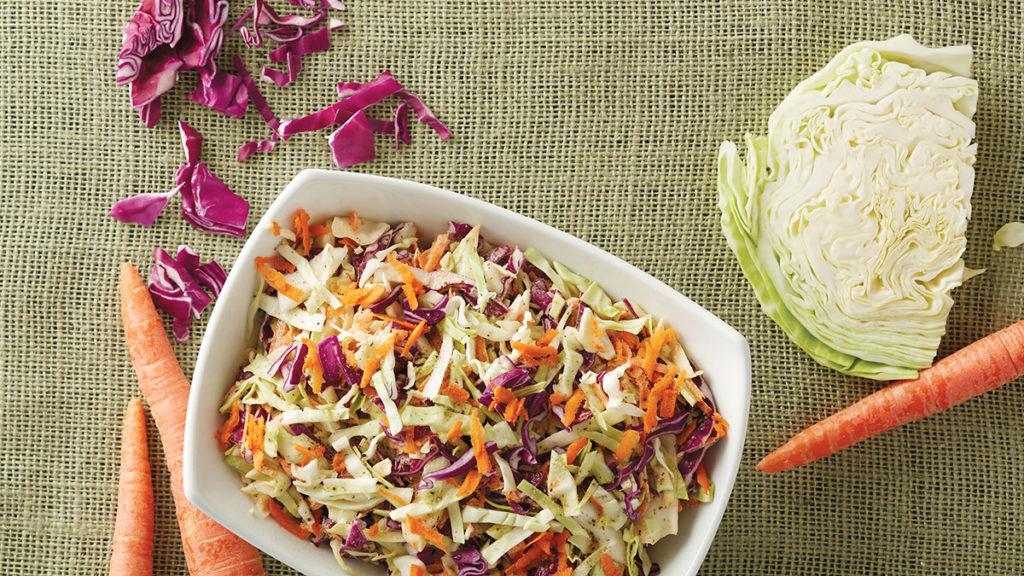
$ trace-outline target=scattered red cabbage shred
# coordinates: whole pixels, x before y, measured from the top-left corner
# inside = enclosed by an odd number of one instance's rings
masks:
[[[119,54],[115,81],[119,84],[131,82],[137,78],[142,67],[143,59],[163,45],[175,46],[181,37],[184,12],[182,0],[143,0],[123,29],[122,49]]]
[[[198,229],[212,233],[244,237],[249,208],[248,203],[240,196],[231,191],[223,181],[211,172],[206,164],[200,163],[193,166],[184,164],[178,172],[178,183],[181,187],[182,206],[181,210],[182,218]]]
[[[340,127],[329,136],[329,144],[335,164],[341,169],[375,159],[374,132],[364,111],[360,110],[354,114]]]
[[[248,90],[240,77],[220,70],[210,73],[204,69],[202,69],[195,90],[188,96],[189,100],[226,115],[234,117],[243,117],[248,107],[249,101]]]
[[[172,333],[177,340],[184,341],[189,337],[191,320],[196,319],[218,294],[226,276],[222,268],[213,260],[201,265],[198,253],[184,245],[178,248],[177,256],[173,257],[161,248],[157,247],[154,251],[154,263],[150,273],[147,285],[155,305],[172,317]],[[203,285],[212,293],[212,297],[203,290]]]
[[[110,217],[125,223],[139,224],[145,227],[151,226],[165,207],[171,198],[179,190],[175,188],[166,192],[154,193],[144,193],[124,199],[114,204],[109,213]]]

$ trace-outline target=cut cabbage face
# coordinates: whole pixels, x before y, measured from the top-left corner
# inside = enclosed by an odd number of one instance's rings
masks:
[[[908,35],[881,42],[862,42],[843,49],[827,66],[799,84],[770,116],[767,136],[747,136],[745,163],[732,142],[724,142],[720,148],[718,184],[723,230],[766,314],[797,344],[821,364],[847,374],[880,380],[910,378],[933,361],[953,301],[949,293],[963,282],[965,269],[962,257],[974,180],[976,81],[970,78],[971,49],[967,46],[932,49],[921,46]]]

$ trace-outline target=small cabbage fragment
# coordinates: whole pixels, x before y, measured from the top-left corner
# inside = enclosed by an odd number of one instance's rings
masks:
[[[1009,222],[1001,227],[994,235],[992,247],[993,251],[998,251],[1005,247],[1015,248],[1024,245],[1024,223],[1020,222]]]
[[[198,317],[213,299],[203,290],[203,286],[216,297],[223,284],[224,273],[219,264],[212,260],[204,264],[200,263],[199,255],[189,247],[182,245],[174,257],[158,246],[154,251],[154,264],[149,276],[147,286],[156,307],[170,315],[172,319],[172,333],[177,340],[184,341],[189,337],[191,320]]]
[[[375,156],[374,135],[364,111],[358,111],[353,115],[329,137],[329,144],[335,164],[341,169],[373,160]]]
[[[170,200],[178,191],[178,186],[166,192],[158,193],[143,193],[119,201],[113,205],[109,213],[110,217],[125,223],[133,223],[148,227],[152,225]]]
[[[189,100],[226,115],[239,118],[245,115],[249,102],[248,89],[239,76],[219,70],[213,73],[201,71],[195,90],[188,96]]]
[[[123,32],[122,49],[118,56],[116,80],[119,85],[135,80],[138,76],[142,67],[142,59],[162,45],[175,46],[181,37],[184,12],[182,0],[142,0],[138,8],[126,24]]]
[[[769,118],[767,136],[746,136],[747,156],[742,162],[735,144],[726,141],[720,149],[718,184],[723,230],[766,314],[797,344],[821,364],[847,374],[880,380],[911,378],[933,361],[953,301],[949,293],[963,282],[965,235],[974,181],[976,82],[970,78],[971,47],[925,48],[906,35],[881,42],[862,42],[849,46],[787,96]]]

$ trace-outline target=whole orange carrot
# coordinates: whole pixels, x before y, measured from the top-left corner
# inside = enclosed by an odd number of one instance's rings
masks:
[[[115,523],[109,571],[110,576],[148,576],[152,573],[154,519],[154,506],[146,432],[145,414],[140,400],[132,399],[127,406],[122,429],[121,464],[118,492],[118,505]]]
[[[945,410],[1024,375],[1024,320],[971,344],[922,371],[917,379],[896,382],[802,431],[758,463],[757,470],[768,473],[783,471],[815,461],[882,432]]]
[[[122,320],[130,356],[141,390],[149,405],[160,434],[170,476],[172,492],[189,572],[194,576],[252,576],[264,574],[259,553],[251,546],[200,512],[185,498],[182,481],[182,468],[184,427],[189,385],[175,357],[161,320],[138,271],[129,262],[121,265],[119,286]]]

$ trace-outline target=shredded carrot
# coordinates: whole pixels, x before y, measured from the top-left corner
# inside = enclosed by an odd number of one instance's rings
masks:
[[[290,262],[279,256],[263,257],[257,256],[254,260],[257,268],[265,265],[284,273],[289,273],[295,271],[296,267]]]
[[[557,552],[558,556],[557,565],[558,567],[555,576],[570,576],[572,572],[568,565],[568,561],[566,547],[566,541],[568,538],[568,531],[563,531],[556,539]]]
[[[507,404],[505,409],[503,413],[503,417],[508,423],[514,424],[517,418],[519,408],[519,404],[518,400],[513,395],[513,400]]]
[[[461,437],[462,425],[462,419],[456,419],[451,429],[446,433],[445,437],[449,442],[453,442],[457,439]]]
[[[311,235],[318,237],[326,235],[330,232],[330,228],[325,225],[319,224],[312,224],[309,228]]]
[[[680,391],[686,378],[685,373],[680,373],[674,382],[672,386],[666,387],[660,401],[659,416],[664,419],[672,418],[675,414]]]
[[[406,342],[401,351],[401,355],[406,358],[408,358],[412,348],[415,343],[427,330],[427,324],[425,320],[419,322],[410,334],[406,341]]]
[[[254,468],[258,471],[262,470],[264,459],[263,445],[264,441],[265,421],[255,416],[251,418],[247,418],[243,434],[247,447],[251,452],[253,456],[253,462]]]
[[[537,346],[548,346],[558,335],[558,330],[554,329],[549,329],[541,338],[536,341]]]
[[[309,255],[311,248],[311,238],[309,226],[309,215],[305,210],[300,208],[296,213],[293,220],[293,228],[296,234],[296,242],[301,241],[301,253],[305,256]]]
[[[474,341],[476,360],[488,361],[488,356],[486,348],[486,342],[482,336],[477,336]]]
[[[562,424],[567,427],[571,426],[575,421],[582,405],[585,399],[585,395],[583,391],[578,388],[566,403],[562,419],[561,420]]]
[[[447,381],[442,384],[441,392],[449,397],[459,403],[467,403],[470,397],[469,393],[460,386]],[[461,420],[456,422],[461,424]]]
[[[268,266],[257,266],[257,270],[268,284],[276,290],[291,299],[297,302],[301,302],[305,295],[302,290],[288,283],[282,273]]]
[[[549,398],[549,405],[553,407],[562,404],[566,398],[564,394],[556,390]]]
[[[414,428],[408,428],[404,435],[403,449],[406,454],[416,454],[420,453],[420,447],[415,438]]]
[[[474,409],[471,415],[471,428],[470,433],[472,449],[476,457],[478,471],[482,474],[488,474],[492,469],[492,464],[489,453],[486,449],[486,440],[483,427],[480,416],[479,410]]]
[[[494,398],[488,409],[493,410],[499,403],[509,405],[516,402],[517,398],[510,390],[501,386],[496,386],[492,392]]]
[[[349,214],[348,218],[350,226],[354,232],[358,232],[361,227],[361,223],[360,218],[357,212],[354,211]]]
[[[376,284],[367,287],[364,293],[357,302],[360,306],[370,306],[378,301],[387,295],[387,289],[382,285]]]
[[[655,331],[648,341],[648,347],[641,366],[650,381],[654,379],[654,370],[657,360],[660,355],[662,349],[666,343],[675,338],[675,332],[670,328],[663,328]]]
[[[719,413],[715,412],[712,416],[713,422],[713,427],[716,433],[716,438],[720,439],[725,437],[727,433],[728,427],[728,423],[724,419]]]
[[[654,394],[649,394],[648,396],[647,407],[642,418],[643,429],[645,436],[651,433],[657,423],[659,402],[659,396]]]
[[[666,390],[671,389],[674,383],[676,368],[672,365],[665,374],[658,381],[647,395],[647,407],[643,419],[643,428],[645,434],[649,434],[656,424],[659,412],[659,403],[663,398]]]
[[[425,576],[426,571],[423,565],[417,564],[410,564],[410,576]]]
[[[323,372],[318,355],[318,348],[316,343],[309,339],[303,337],[302,341],[307,346],[307,352],[303,367],[306,372],[310,375],[310,386],[315,394],[320,394],[322,390],[322,386],[324,382]]]
[[[614,358],[607,363],[609,367],[614,368],[618,367],[626,363],[631,358],[632,353],[627,343],[621,339],[613,339],[613,346],[616,354]]]
[[[710,484],[707,474],[702,461],[697,468],[696,475],[696,479],[698,484],[705,493],[709,490]]]
[[[420,519],[411,515],[407,515],[406,520],[410,532],[421,537],[441,550],[447,552],[444,536],[434,529],[428,526]]]
[[[372,525],[366,532],[368,536],[372,537],[376,537],[380,530],[380,521]]]
[[[457,496],[460,498],[471,494],[477,490],[483,477],[479,471],[475,470],[470,470],[457,492]]]
[[[518,350],[523,356],[545,357],[554,355],[557,356],[557,351],[554,347],[548,346],[544,346],[522,342],[513,342],[511,345],[513,349]]]
[[[334,455],[332,459],[331,464],[332,469],[340,474],[347,472],[344,453],[339,452]]]
[[[222,426],[217,436],[220,448],[222,452],[226,450],[230,444],[230,439],[236,426],[240,421],[240,406],[238,400],[231,405],[229,417]]]
[[[387,262],[394,268],[401,278],[403,283],[402,289],[409,307],[412,311],[418,309],[418,303],[417,296],[421,285],[412,272],[408,265],[398,260],[394,252],[389,252],[386,258]]]
[[[605,576],[622,576],[623,572],[623,567],[618,564],[608,553],[602,553],[600,560],[601,569]]]
[[[300,539],[306,539],[310,532],[304,527],[281,507],[276,500],[268,498],[266,501],[266,507],[269,514],[277,524]]]
[[[275,237],[279,237],[281,235],[281,231],[280,224],[276,221],[272,221],[271,224],[272,235]]]
[[[546,532],[539,535],[525,545],[524,551],[509,567],[506,571],[506,574],[522,575],[527,573],[527,571],[537,566],[546,558],[551,556],[552,533]]]
[[[293,445],[293,449],[298,452],[303,456],[303,460],[300,462],[300,466],[304,466],[310,462],[324,455],[324,446],[319,446],[314,449],[310,449],[300,444],[296,443]]]
[[[380,320],[391,322],[403,328],[410,330],[414,330],[417,325],[406,321],[383,314],[377,313],[373,313],[374,317]]]
[[[449,246],[450,242],[447,232],[437,236],[427,253],[426,259],[422,267],[427,272],[432,272],[436,270]]]
[[[623,434],[619,445],[614,452],[613,456],[618,462],[623,463],[627,461],[631,456],[640,439],[640,434],[635,430],[626,430]]]
[[[695,418],[690,418],[686,426],[682,431],[677,437],[677,444],[682,446],[695,430],[697,423]]]
[[[568,446],[566,453],[567,463],[571,465],[574,463],[578,455],[590,442],[587,438],[580,438]]]
[[[367,359],[360,385],[361,388],[366,388],[369,384],[373,375],[380,367],[385,357],[393,351],[394,345],[394,335],[388,337],[385,341],[374,349],[371,353],[370,357]]]
[[[514,421],[518,421],[521,417],[525,417],[527,413],[526,406],[526,398],[524,397],[519,399],[518,408],[514,417]]]
[[[395,493],[386,489],[382,486],[377,487],[377,492],[383,497],[395,506],[404,506],[409,504],[409,501]]]

